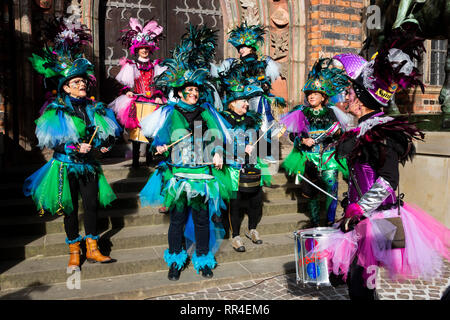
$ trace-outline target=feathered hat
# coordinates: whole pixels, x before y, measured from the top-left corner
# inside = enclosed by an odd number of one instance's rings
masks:
[[[136,49],[143,48],[148,48],[151,53],[159,49],[158,42],[162,36],[163,27],[159,25],[156,21],[152,20],[150,21],[143,27],[136,18],[130,18],[129,25],[131,29],[120,30],[125,33],[119,39],[123,45],[129,48],[131,54],[133,55],[137,52]]]
[[[381,47],[371,61],[367,61],[363,58],[354,54],[343,54],[335,56],[334,59],[340,61],[353,83],[353,87],[358,98],[368,107],[375,110],[383,107],[387,107],[395,92],[401,89],[406,89],[419,85],[424,92],[424,85],[420,80],[419,70],[416,68],[414,60],[421,61],[421,55],[424,51],[423,43],[424,39],[416,37],[414,32],[406,28],[405,30],[397,29],[393,30],[383,43]]]
[[[172,58],[165,59],[160,65],[168,68],[162,74],[155,78],[155,86],[164,89],[180,89],[190,84],[201,87],[210,76],[209,67],[210,63],[214,57],[217,38],[216,31],[211,30],[206,26],[200,27],[189,25],[187,31],[183,36],[180,43],[175,48],[172,52]]]
[[[64,18],[56,18],[48,24],[45,33],[46,40],[51,43],[51,47],[47,43],[42,51],[41,55],[33,54],[29,59],[34,69],[39,73],[43,75],[45,79],[55,79],[58,84],[58,91],[59,93],[64,83],[72,78],[80,76],[88,80],[93,84],[95,84],[94,67],[87,59],[83,58],[82,47],[93,40],[86,26],[79,23],[74,23]]]
[[[244,46],[253,48],[257,51],[259,50],[259,46],[264,43],[265,26],[259,25],[254,25],[248,26],[246,21],[240,23],[242,24],[229,32],[229,38],[228,42],[232,44],[238,51],[239,48]]]
[[[230,102],[237,100],[245,99],[249,99],[256,96],[262,95],[264,92],[260,86],[252,85],[250,84],[246,85],[242,84],[244,83],[240,77],[240,73],[233,69],[230,69],[228,73],[221,73],[219,80],[221,86],[224,90],[224,94],[223,103],[226,107]]]
[[[344,71],[332,65],[332,59],[327,58],[323,58],[316,61],[314,65],[308,75],[308,79],[305,84],[302,91],[306,93],[311,92],[319,92],[331,97],[343,91],[350,83],[347,78]]]

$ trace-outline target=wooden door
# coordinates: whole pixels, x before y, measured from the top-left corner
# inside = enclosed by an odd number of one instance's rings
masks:
[[[133,59],[128,50],[118,40],[121,34],[120,30],[129,28],[129,17],[137,17],[142,24],[150,20],[156,20],[164,29],[164,37],[159,44],[160,49],[152,55],[152,59],[169,57],[172,50],[186,31],[187,26],[191,23],[195,25],[206,25],[213,29],[217,29],[218,41],[215,60],[218,62],[223,60],[223,24],[220,0],[116,0],[103,1],[99,13],[100,25],[100,59],[101,63],[100,70],[100,92],[102,101],[109,103],[117,96],[120,86],[114,78],[120,70],[119,59],[123,56]]]

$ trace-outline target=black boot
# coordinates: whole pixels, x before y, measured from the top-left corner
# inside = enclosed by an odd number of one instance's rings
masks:
[[[178,269],[177,265],[174,261],[170,267],[168,274],[168,279],[172,281],[176,281],[179,280],[182,269]]]
[[[213,273],[211,269],[207,266],[204,266],[204,267],[200,269],[201,275],[206,278],[211,278],[213,277]]]

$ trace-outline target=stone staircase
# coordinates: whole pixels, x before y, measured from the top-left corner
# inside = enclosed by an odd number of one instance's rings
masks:
[[[104,174],[118,197],[111,207],[99,210],[99,227],[102,232],[99,244],[103,252],[118,260],[115,264],[92,264],[84,262],[81,268],[81,288],[70,290],[66,283],[72,275],[67,273],[68,249],[65,240],[63,217],[46,215],[39,217],[31,200],[23,197],[22,190],[23,179],[37,168],[11,170],[3,173],[0,189],[0,299],[140,299],[213,287],[223,283],[236,282],[295,271],[293,231],[303,227],[310,221],[304,213],[304,202],[297,197],[298,188],[280,172],[273,175],[271,188],[264,187],[265,196],[263,210],[263,216],[258,228],[264,243],[256,246],[244,236],[247,224],[247,218],[242,222],[241,233],[247,249],[245,253],[236,253],[226,238],[215,257],[219,264],[212,279],[204,279],[190,266],[183,272],[179,281],[174,282],[167,280],[167,267],[162,258],[164,251],[167,247],[168,215],[160,214],[156,208],[141,207],[137,194],[142,189],[153,169],[149,167],[131,168],[130,161],[114,161],[107,159],[111,164],[103,164]],[[83,229],[82,217],[83,207],[80,205],[80,228]]]

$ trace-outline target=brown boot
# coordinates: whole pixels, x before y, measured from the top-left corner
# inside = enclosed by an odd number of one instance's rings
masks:
[[[107,256],[103,256],[98,249],[97,240],[89,238],[86,238],[86,257],[87,261],[93,263],[97,262],[106,263],[114,262],[117,260],[111,259],[111,258]]]
[[[80,266],[80,253],[81,255],[80,246],[80,242],[76,242],[72,244],[69,244],[70,256],[68,266],[69,268],[73,268],[73,269],[81,267]]]

